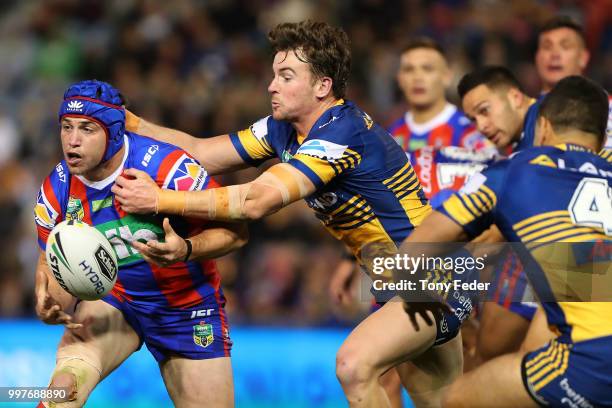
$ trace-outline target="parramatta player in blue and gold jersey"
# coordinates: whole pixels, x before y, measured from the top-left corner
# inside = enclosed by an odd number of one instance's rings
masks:
[[[360,261],[364,245],[375,243],[388,244],[394,247],[413,231],[431,209],[405,153],[389,134],[354,104],[344,99],[350,64],[350,54],[346,32],[323,23],[304,22],[280,24],[268,35],[276,54],[272,66],[274,76],[268,88],[271,97],[272,115],[258,121],[247,129],[209,139],[197,139],[179,132],[172,133],[172,140],[193,154],[213,174],[230,171],[278,157],[283,162],[273,165],[252,182],[194,193],[162,190],[146,175],[138,171],[126,170],[133,180],[119,177],[113,190],[125,211],[137,213],[168,213],[208,219],[229,220],[253,220],[274,212],[294,201],[304,198],[331,234],[345,243]],[[412,398],[439,398],[440,384],[449,384],[461,371],[461,342],[456,329],[432,327],[427,331],[415,332],[399,302],[390,302],[355,328],[337,355],[337,374],[352,407],[388,406],[389,401],[379,382],[380,376],[390,368],[420,355],[431,357],[417,360],[416,365],[426,360],[428,366],[439,361],[445,362],[431,370],[427,367],[417,372],[405,370],[404,384],[409,384]],[[132,125],[144,134],[163,137],[165,130],[137,118],[131,118]],[[452,365],[442,356],[458,356]],[[438,347],[430,347],[437,341],[443,344]]]
[[[245,242],[243,225],[216,226],[190,222],[180,217],[172,217],[172,227],[169,220],[156,216],[130,215],[121,210],[110,191],[116,177],[127,167],[140,169],[153,177],[158,185],[179,191],[198,191],[211,187],[214,182],[194,159],[180,148],[129,132],[125,132],[125,111],[120,93],[109,84],[95,80],[80,82],[69,87],[60,108],[59,117],[64,158],[43,182],[34,211],[40,248],[44,252],[49,234],[55,225],[64,220],[80,220],[95,227],[110,240],[119,261],[117,282],[110,294],[97,301],[78,301],[61,289],[49,273],[44,254],[40,255],[36,281],[37,311],[40,318],[50,324],[64,323],[67,328],[57,351],[57,365],[52,377],[52,385],[70,388],[70,401],[57,406],[83,406],[94,386],[145,343],[157,361],[172,401],[179,406],[196,402],[204,405],[233,406],[233,395],[228,324],[224,309],[225,301],[214,259],[205,259],[225,254]],[[171,254],[165,248],[172,242],[186,243],[181,236],[190,239],[193,251]],[[210,375],[201,377],[202,370]]]
[[[542,146],[519,152],[510,159],[491,166],[430,215],[405,242],[444,242],[466,239],[495,224],[509,241],[522,243],[527,274],[542,303],[549,324],[558,336],[541,349],[526,353],[517,352],[493,359],[459,379],[446,394],[443,405],[451,407],[487,407],[493,404],[498,407],[535,406],[539,405],[592,407],[612,405],[612,325],[609,319],[612,303],[592,300],[610,300],[604,285],[609,282],[611,261],[609,249],[612,244],[612,165],[596,153],[604,145],[608,110],[608,95],[600,86],[582,77],[572,76],[560,81],[543,100],[537,120],[536,145]],[[410,314],[418,314],[432,309],[431,304],[408,304],[407,309]],[[596,255],[580,260],[577,254],[585,254],[584,247],[600,248]],[[577,269],[583,261],[589,267],[580,269],[581,280],[571,278],[569,271]],[[588,293],[596,293],[598,288],[603,289],[596,299],[584,295],[585,283],[589,288]],[[563,261],[550,256],[551,251],[563,253]],[[533,201],[525,197],[539,197]]]

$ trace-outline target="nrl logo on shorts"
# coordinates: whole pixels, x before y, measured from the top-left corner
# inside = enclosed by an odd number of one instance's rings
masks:
[[[195,344],[204,348],[208,347],[214,341],[213,327],[211,324],[207,324],[203,321],[199,321],[201,322],[197,325],[193,326],[194,331],[193,336]]]
[[[81,200],[73,197],[69,197],[69,200],[67,205],[66,214],[66,220],[76,220],[81,221],[84,216],[84,212]]]

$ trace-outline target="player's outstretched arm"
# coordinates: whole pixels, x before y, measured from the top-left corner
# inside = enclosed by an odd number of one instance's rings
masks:
[[[35,283],[36,313],[40,320],[48,324],[63,324],[70,329],[76,329],[82,327],[82,324],[76,323],[72,321],[72,316],[65,312],[64,310],[73,309],[76,301],[74,297],[62,289],[52,276],[45,257],[44,253],[40,251],[36,272]]]
[[[174,231],[170,224],[169,219],[165,217],[163,224],[165,238],[163,243],[153,240],[144,243],[137,241],[132,242],[133,247],[138,250],[146,261],[164,267],[179,262],[184,262],[188,260],[209,259],[220,257],[241,247],[248,242],[248,229],[245,223],[218,223],[210,226],[198,234],[188,238],[191,244],[191,251],[189,251],[187,242]]]
[[[437,211],[433,211],[402,243],[399,249],[399,254],[415,254],[427,256],[434,256],[439,254],[431,253],[432,249],[432,245],[425,245],[421,247],[417,244],[435,243],[458,242],[467,241],[467,236],[462,227],[443,214]],[[431,301],[427,301],[404,303],[404,308],[416,330],[420,330],[418,322],[417,316],[421,316],[426,323],[431,326],[434,322],[431,318],[428,311],[436,315],[450,310],[449,306],[433,297]],[[393,277],[397,280],[404,278],[402,275]]]
[[[313,193],[317,188],[306,175],[289,164],[281,163],[271,167],[252,182],[200,191],[177,191],[160,189],[147,173],[138,170],[130,169],[125,171],[126,177],[118,177],[112,190],[124,211],[132,213],[160,213],[173,214],[195,218],[224,221],[251,221],[275,212],[289,204]]]
[[[245,168],[250,166],[239,155],[227,134],[209,138],[198,138],[184,132],[174,129],[164,127],[147,121],[126,110],[126,130],[178,146],[189,153],[196,158],[207,171],[209,175],[222,174]]]

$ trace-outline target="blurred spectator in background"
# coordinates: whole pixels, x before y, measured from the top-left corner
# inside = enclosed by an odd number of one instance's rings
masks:
[[[90,77],[108,81],[125,91],[130,108],[143,117],[202,137],[219,134],[228,129],[238,129],[269,113],[266,87],[271,77],[270,52],[266,47],[266,32],[280,21],[323,20],[344,27],[352,41],[353,65],[348,97],[372,115],[375,121],[388,125],[405,111],[405,102],[394,80],[399,62],[396,50],[410,37],[427,35],[443,45],[453,74],[451,87],[468,70],[486,63],[501,63],[516,72],[530,95],[539,94],[539,80],[532,61],[537,42],[537,28],[555,14],[567,14],[584,25],[591,62],[585,73],[609,89],[612,85],[612,43],[611,10],[605,0],[568,2],[560,0],[540,1],[462,0],[410,1],[359,0],[343,2],[323,0],[220,1],[98,0],[62,0],[29,1],[3,0],[0,12],[0,226],[0,262],[0,316],[32,316],[33,273],[36,256],[35,233],[31,220],[31,203],[49,167],[60,159],[59,143],[49,141],[57,134],[55,102],[69,83]],[[252,226],[251,242],[241,253],[224,258],[220,262],[233,321],[302,324],[335,324],[325,295],[331,273],[339,261],[341,250],[302,204],[296,204]],[[254,178],[247,170],[221,180],[225,184],[235,184]],[[448,93],[448,99],[456,102],[456,95]]]

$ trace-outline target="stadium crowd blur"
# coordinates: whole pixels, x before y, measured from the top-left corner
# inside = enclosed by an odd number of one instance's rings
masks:
[[[270,112],[267,84],[271,78],[271,56],[265,33],[278,22],[311,19],[327,21],[345,28],[352,42],[353,64],[348,96],[380,123],[387,126],[406,109],[394,79],[400,44],[413,35],[432,36],[444,46],[453,66],[456,80],[469,69],[486,64],[500,64],[510,67],[520,78],[529,94],[536,95],[540,86],[532,62],[538,25],[555,14],[569,15],[584,25],[592,57],[587,75],[612,89],[612,11],[606,0],[556,1],[448,0],[444,1],[320,0],[201,0],[49,0],[35,1],[3,0],[0,12],[0,231],[0,318],[33,316],[33,286],[37,247],[32,211],[40,182],[61,158],[57,109],[64,90],[70,82],[92,78],[108,81],[120,89],[129,100],[129,108],[146,119],[204,137],[244,128]],[[251,241],[246,248],[219,261],[232,323],[319,325],[338,324],[326,292],[331,274],[341,257],[342,247],[332,239],[302,202],[251,226]],[[219,178],[223,184],[243,182],[256,176],[256,169]]]

